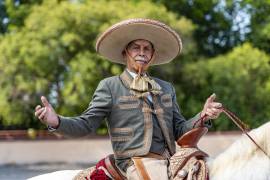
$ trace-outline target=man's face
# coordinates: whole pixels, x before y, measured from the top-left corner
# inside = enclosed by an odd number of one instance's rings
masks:
[[[127,68],[131,71],[138,73],[142,73],[146,71],[151,63],[149,62],[153,60],[152,55],[153,57],[154,50],[152,45],[149,41],[145,40],[133,40],[127,47],[124,56],[127,62]]]

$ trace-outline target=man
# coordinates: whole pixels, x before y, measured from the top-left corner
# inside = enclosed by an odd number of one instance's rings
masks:
[[[129,179],[141,179],[146,173],[149,178],[154,179],[168,179],[168,158],[175,153],[175,141],[186,132],[202,123],[197,123],[201,118],[205,126],[209,126],[209,119],[216,119],[222,111],[219,109],[222,105],[218,102],[214,102],[215,95],[210,96],[207,100],[202,111],[193,118],[187,121],[180,113],[176,98],[175,91],[172,85],[165,81],[151,77],[147,74],[147,70],[150,65],[154,65],[167,63],[176,57],[180,52],[182,48],[180,37],[176,32],[166,25],[160,22],[148,19],[129,19],[116,24],[103,33],[96,42],[96,51],[112,62],[120,63],[126,65],[125,71],[119,76],[110,77],[105,79],[100,82],[95,92],[87,110],[81,115],[76,117],[66,117],[57,115],[45,97],[40,97],[44,106],[37,105],[35,114],[41,121],[57,132],[73,136],[83,136],[95,130],[100,124],[102,120],[106,118],[115,158],[116,164],[120,171]],[[138,164],[144,167],[143,172],[138,166]]]

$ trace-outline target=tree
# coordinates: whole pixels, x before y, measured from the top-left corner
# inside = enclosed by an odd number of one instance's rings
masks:
[[[56,108],[58,113],[68,116],[78,115],[87,107],[93,93],[99,81],[105,77],[118,74],[122,71],[123,67],[109,62],[96,54],[94,46],[97,36],[112,24],[124,19],[138,17],[145,17],[158,19],[174,27],[177,31],[181,33],[183,40],[190,42],[188,47],[183,50],[184,57],[188,58],[189,51],[193,51],[195,45],[191,37],[193,26],[191,22],[184,18],[177,19],[175,14],[169,12],[161,5],[155,5],[150,2],[130,2],[108,1],[86,1],[82,3],[78,1],[71,2],[51,0],[53,1],[45,1],[32,7],[28,13],[27,17],[16,31],[11,31],[2,37],[0,43],[0,75],[5,78],[0,79],[0,85],[1,89],[0,94],[0,124],[7,125],[18,125],[22,127],[40,127],[40,123],[34,118],[33,113],[34,107],[41,102],[39,99],[41,95],[46,95]]]
[[[185,101],[188,102],[184,112],[188,112],[188,114],[192,114],[196,112],[201,108],[201,104],[206,100],[202,97],[207,97],[214,91],[217,95],[218,99],[222,102],[224,106],[233,111],[247,123],[251,125],[251,127],[255,127],[269,120],[270,118],[270,109],[269,105],[270,101],[270,57],[262,51],[253,47],[248,43],[241,46],[237,47],[231,52],[224,56],[218,56],[218,57],[188,65],[184,68],[186,84],[184,83],[183,91],[188,90],[183,94],[191,94],[185,97]],[[234,127],[233,123],[223,117],[223,118],[214,122],[215,128],[219,130],[230,129]],[[197,101],[200,98],[201,102]]]
[[[153,2],[157,2],[163,4],[171,11],[177,13],[180,17],[184,16],[191,20],[196,25],[196,29],[194,33],[194,37],[198,45],[198,52],[202,55],[207,57],[211,57],[228,52],[229,51],[236,46],[242,43],[246,40],[246,35],[249,31],[249,21],[250,17],[249,10],[249,4],[236,0],[229,0],[225,1],[217,0],[169,0],[171,1],[163,0],[152,0]]]
[[[269,18],[270,10],[270,2],[266,0],[254,1],[246,0],[242,3],[244,3],[248,4],[251,8],[250,7],[249,12],[251,15],[251,19],[250,28],[251,30],[248,36],[249,41],[253,43],[255,47],[257,47],[263,50],[269,54],[270,52],[270,16]]]
[[[7,28],[7,21],[6,23],[7,19],[6,19],[7,17],[6,10],[4,2],[4,0],[0,0],[0,34],[6,32]]]
[[[13,31],[23,26],[24,25],[24,21],[31,11],[32,7],[34,6],[42,3],[42,0],[0,0],[0,32],[3,33],[7,32],[8,30],[10,31],[12,30]]]

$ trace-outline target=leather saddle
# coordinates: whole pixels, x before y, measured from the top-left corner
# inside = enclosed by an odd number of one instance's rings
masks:
[[[208,130],[206,127],[199,127],[191,130],[186,133],[181,137],[177,140],[177,144],[181,147],[170,159],[170,171],[171,175],[174,180],[207,180],[208,178],[208,170],[205,162],[205,158],[209,156],[208,155],[197,147],[197,143],[198,143],[202,136],[206,134]]]
[[[177,144],[181,147],[170,159],[170,172],[174,180],[206,180],[208,177],[208,172],[207,168],[205,164],[204,158],[209,156],[201,150],[196,146],[202,136],[207,133],[208,129],[205,127],[198,127],[200,128],[195,128],[189,131],[182,136],[177,140]],[[119,170],[116,166],[113,153],[100,161],[99,163],[103,164],[106,169],[113,179],[117,180],[121,180],[126,179]],[[73,180],[84,180],[91,179],[90,177],[97,169],[97,165],[96,167],[92,167],[82,171],[78,174],[76,176]],[[91,178],[93,179],[99,179],[98,178]]]
[[[107,180],[111,179],[116,180],[122,180],[126,179],[122,174],[118,168],[116,167],[114,158],[113,154],[111,154],[101,160],[94,166],[84,170],[80,171],[73,179],[74,180]],[[111,177],[111,178],[107,176],[108,175],[104,172],[106,171]]]
[[[125,178],[117,167],[116,168],[114,156],[115,155],[111,154],[105,158],[105,161],[106,167],[108,171],[114,180],[121,180],[125,179]]]

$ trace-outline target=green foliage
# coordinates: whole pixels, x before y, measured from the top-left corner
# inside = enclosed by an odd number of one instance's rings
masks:
[[[4,0],[0,0],[0,34],[6,32],[7,28],[7,23],[4,21],[8,20],[6,18],[7,16],[6,9],[5,5]]]
[[[7,19],[8,17],[8,30],[11,31],[16,31],[16,30],[24,25],[24,21],[27,16],[31,13],[32,9],[34,6],[42,3],[42,0],[3,0],[5,1],[6,17]]]
[[[1,77],[0,82],[1,89],[0,94],[0,124],[7,126],[17,125],[23,128],[31,127],[38,128],[41,124],[33,115],[34,107],[41,102],[39,99],[41,95],[45,95],[55,107],[57,112],[64,115],[69,116],[77,115],[86,109],[93,93],[99,81],[105,77],[118,74],[122,71],[123,67],[106,61],[95,52],[95,42],[98,35],[111,25],[121,20],[136,17],[143,17],[157,19],[173,26],[177,31],[181,33],[184,40],[190,42],[184,52],[188,58],[188,52],[193,50],[195,45],[191,38],[193,27],[192,23],[185,18],[177,19],[175,15],[169,12],[161,5],[155,5],[149,1],[142,2],[98,1],[85,1],[85,3],[51,0],[33,6],[28,10],[23,13],[28,14],[23,21],[14,27],[9,27],[16,30],[10,31],[1,38],[0,47],[0,73]],[[10,14],[15,13],[14,18],[18,12],[9,10]]]
[[[249,38],[252,43],[257,47],[263,50],[269,54],[270,50],[270,16],[269,18],[270,10],[270,2],[269,0],[259,1],[255,1],[245,0],[243,3],[249,4],[251,6],[250,11],[251,17],[251,26],[250,24],[251,31],[249,34]]]
[[[237,45],[241,43],[245,40],[245,36],[248,24],[246,19],[249,18],[247,10],[247,3],[241,3],[241,1],[229,0],[224,1],[220,0],[194,0],[196,1],[188,0],[151,0],[158,3],[163,4],[171,11],[176,13],[180,16],[184,16],[191,20],[197,27],[194,33],[194,37],[200,48],[198,49],[199,53],[205,56],[213,56],[227,52]]]
[[[124,19],[141,17],[157,19],[170,25],[180,34],[184,47],[181,55],[167,65],[151,67],[150,74],[173,83],[177,92],[178,101],[185,116],[190,117],[200,111],[206,99],[214,91],[222,103],[254,128],[270,118],[269,95],[270,90],[269,45],[269,1],[226,1],[225,5],[219,4],[225,1],[181,1],[148,0],[116,1],[102,0],[98,1],[84,0],[73,1],[55,0],[45,1],[39,0],[19,1],[5,0],[5,7],[0,1],[1,18],[8,17],[9,22],[0,38],[0,127],[25,128],[45,128],[33,115],[35,105],[40,103],[40,95],[46,95],[58,113],[67,116],[78,115],[86,109],[93,93],[99,81],[105,77],[120,74],[124,67],[107,61],[95,52],[95,43],[98,35],[111,25]],[[233,48],[244,41],[246,32],[242,32],[239,24],[235,24],[235,18],[238,11],[251,16],[249,43]],[[233,124],[223,116],[214,122],[214,129],[222,130],[235,128]],[[98,132],[106,133],[104,126]],[[234,25],[239,25],[238,29],[232,29]],[[205,58],[214,55],[219,55],[210,59]],[[175,14],[166,9],[179,13]],[[220,55],[225,52],[229,52],[225,55]]]
[[[263,52],[253,47],[249,44],[245,44],[236,48],[230,53],[224,56],[220,56],[206,61],[200,61],[196,63],[187,65],[185,68],[185,87],[182,89],[190,92],[185,92],[186,96],[187,106],[183,109],[189,111],[189,115],[193,114],[201,109],[206,97],[207,97],[214,92],[216,93],[219,101],[223,103],[224,106],[233,111],[247,123],[254,127],[255,127],[270,119],[270,109],[269,105],[270,101],[270,90],[269,86],[270,82],[270,57]],[[221,130],[232,128],[236,126],[232,122],[228,123],[229,120],[224,118],[224,117],[214,122],[216,129]],[[201,99],[200,103],[195,100]]]

